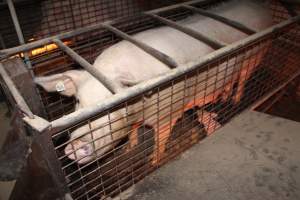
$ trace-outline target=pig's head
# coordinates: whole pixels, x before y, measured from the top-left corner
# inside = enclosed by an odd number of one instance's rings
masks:
[[[125,113],[125,109],[122,109],[109,114],[111,115],[105,115],[85,125],[82,125],[71,133],[69,143],[64,150],[69,159],[76,160],[77,163],[82,164],[86,163],[102,155],[112,149],[117,140],[127,135],[128,130],[126,128],[126,121],[124,117]],[[73,70],[63,73],[45,77],[39,77],[35,79],[35,82],[48,92],[57,92],[65,96],[75,96],[79,103],[79,107],[77,104],[76,110],[95,105],[96,103],[100,103],[107,98],[112,95],[110,91],[105,88],[101,83],[89,75],[86,71],[78,70]]]
[[[61,94],[62,95],[70,97],[72,96],[76,96],[77,91],[80,84],[82,84],[85,80],[89,78],[89,74],[86,71],[82,70],[70,70],[63,73],[48,76],[40,77],[36,77],[34,81],[38,85],[48,92],[57,92]]]
[[[128,130],[126,127],[126,122],[122,115],[120,110],[109,115],[111,119],[110,121],[116,119],[116,121],[108,124],[109,121],[108,116],[104,116],[90,123],[80,127],[71,133],[70,143],[66,146],[64,150],[69,159],[74,160],[80,164],[84,164],[93,160],[96,158],[101,158],[101,156],[113,149],[113,148],[118,142],[118,140],[124,137],[128,134]]]

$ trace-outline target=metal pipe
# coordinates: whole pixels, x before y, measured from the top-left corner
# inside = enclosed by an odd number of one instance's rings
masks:
[[[64,51],[66,53],[79,64],[87,71],[99,81],[109,90],[114,94],[122,90],[121,87],[120,87],[112,81],[110,80],[103,74],[95,68],[88,62],[82,57],[73,50],[64,44],[61,40],[57,39],[53,39],[53,42],[58,45],[60,49]]]
[[[182,7],[189,10],[199,14],[213,19],[223,23],[239,30],[247,34],[251,35],[256,33],[256,31],[248,27],[243,24],[238,22],[224,17],[213,13],[206,10],[202,9],[187,5],[183,5]]]
[[[300,21],[300,16],[297,16],[281,23],[273,26],[265,30],[250,36],[242,40],[229,45],[221,49],[215,51],[207,55],[202,57],[197,61],[195,65],[182,66],[178,68],[171,70],[167,73],[152,79],[143,82],[139,84],[129,88],[117,94],[116,94],[104,101],[100,104],[76,111],[70,114],[58,119],[51,122],[53,128],[58,128],[58,129],[73,125],[83,120],[87,119],[91,117],[115,106],[133,97],[146,92],[162,84],[181,76],[182,75],[190,72],[196,69],[201,69],[201,66],[204,66],[212,61],[221,57],[229,53],[239,49],[254,42],[258,39],[264,37],[269,34],[271,34],[279,29],[284,28],[292,24]],[[206,70],[203,67],[202,70]]]
[[[101,28],[103,24],[102,23],[98,23],[93,25],[92,25],[81,28],[71,31],[55,35],[55,36],[50,37],[19,46],[3,50],[0,51],[0,60],[3,59],[7,58],[10,56],[12,56],[21,52],[28,51],[50,43],[51,43],[53,39],[65,39],[71,37],[88,32],[94,30]],[[205,5],[219,1],[217,0],[193,0],[195,1],[191,1],[174,5],[161,8],[150,11],[147,12],[150,13],[158,13],[171,10],[178,8],[183,5],[191,5],[195,4],[200,5]],[[125,19],[123,18],[119,18],[112,21],[108,21],[108,23],[113,22],[117,22]]]
[[[254,104],[251,108],[251,110],[254,110],[262,104],[271,97],[278,92],[288,85],[289,83],[299,76],[300,76],[300,70],[297,71],[299,72],[294,73],[288,80],[283,83],[278,87],[269,93],[264,96]]]
[[[18,38],[20,45],[25,44],[24,36],[23,35],[19,22],[15,9],[14,5],[12,0],[7,0],[7,2],[9,9],[14,25]],[[28,67],[28,69],[32,69],[32,66],[30,61],[29,56],[27,52],[24,52],[25,63]]]
[[[272,100],[271,103],[269,103],[266,107],[261,110],[261,112],[265,113],[270,109],[272,108],[275,103],[279,101],[280,98],[282,98],[286,91],[285,92],[284,88],[280,91],[279,92]]]
[[[203,34],[196,31],[187,27],[181,25],[175,22],[152,13],[145,12],[145,14],[165,24],[166,25],[178,30],[200,41],[205,43],[210,46],[214,49],[219,49],[225,46],[226,46],[226,44],[222,42],[204,35]]]
[[[171,68],[176,68],[178,65],[172,58],[165,54],[161,52],[142,42],[137,40],[129,35],[108,24],[109,23],[104,23],[102,27],[114,33],[118,36],[130,42],[138,47],[144,51],[157,59]]]
[[[13,97],[16,102],[17,105],[23,113],[27,115],[30,119],[34,119],[34,116],[29,107],[13,82],[10,77],[7,73],[2,63],[0,63],[0,73],[5,83]]]

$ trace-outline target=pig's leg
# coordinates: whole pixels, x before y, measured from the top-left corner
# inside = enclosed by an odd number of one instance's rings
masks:
[[[221,124],[219,123],[215,120],[213,119],[217,117],[217,114],[212,112],[208,112],[203,110],[200,111],[198,111],[198,113],[199,119],[198,117],[199,122],[203,124],[208,135],[212,134],[213,132],[221,127]]]
[[[170,120],[170,122],[166,124],[160,125],[159,127],[155,126],[153,126],[155,133],[155,150],[153,153],[152,165],[159,165],[160,161],[164,159],[164,154],[166,149],[166,145],[167,141],[170,136],[172,128],[173,128],[176,123],[178,118],[173,118],[175,119]]]
[[[221,99],[223,102],[227,102],[230,101],[234,91],[233,92],[234,88],[235,82],[236,84],[239,79],[239,73],[235,72],[232,77],[230,81],[229,82],[225,84],[223,92],[221,94]]]
[[[238,80],[237,89],[235,96],[233,97],[233,101],[236,105],[237,104],[240,102],[243,95],[245,91],[245,85],[247,81],[251,76],[260,63],[265,53],[264,54],[264,50],[261,50],[261,53],[258,53],[258,55],[256,55],[248,59],[244,62],[240,71]]]
[[[234,104],[238,104],[241,100],[242,96],[243,96],[246,82],[249,78],[252,70],[250,70],[249,66],[246,66],[241,69],[239,77],[237,83],[237,88],[236,93],[233,97],[233,102]]]
[[[129,139],[130,145],[130,149],[136,147],[134,146],[138,145],[138,129],[142,126],[143,122],[144,121],[140,121],[138,122],[137,122],[132,125],[132,129],[129,133]]]

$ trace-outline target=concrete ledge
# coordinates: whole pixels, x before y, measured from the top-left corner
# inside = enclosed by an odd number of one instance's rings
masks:
[[[252,111],[247,111],[234,119],[217,133],[198,144],[183,154],[176,160],[168,164],[152,174],[143,181],[137,184],[131,193],[130,200],[157,200],[176,199],[193,200],[197,199],[206,200],[253,200],[300,200],[300,123]]]

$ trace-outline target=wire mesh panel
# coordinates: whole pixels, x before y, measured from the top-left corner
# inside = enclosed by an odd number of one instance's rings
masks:
[[[15,7],[26,42],[30,42],[36,40],[60,33],[72,30],[89,25],[121,17],[130,16],[143,11],[164,6],[183,1],[184,0],[160,1],[132,0],[53,0],[19,0],[14,1]],[[8,7],[6,3],[0,3],[0,49],[3,49],[18,45],[18,40],[9,11]]]
[[[297,13],[298,12],[299,14],[300,10],[300,6],[295,4],[293,6],[289,6],[289,4],[283,4],[284,1],[281,2],[276,0],[271,0],[270,8],[271,8],[273,16],[274,23],[278,23],[283,21],[289,18],[290,18],[291,10],[289,12],[289,8],[292,8],[293,11]]]
[[[295,45],[290,45],[292,40],[299,44],[299,38],[300,30],[298,25],[294,24],[284,29],[279,30],[235,51],[209,63],[174,80],[165,83],[118,106],[108,110],[100,115],[69,128],[53,135],[53,140],[57,154],[62,166],[71,193],[75,199],[96,199],[110,197],[120,193],[138,181],[146,175],[184,150],[213,132],[239,113],[250,106],[266,94],[279,86],[293,75],[299,72],[299,48]],[[87,133],[80,138],[72,137],[72,134],[83,127]],[[82,156],[82,150],[87,152],[91,149],[95,149],[87,156]],[[104,146],[100,144],[112,138],[113,142]],[[97,123],[106,117],[107,124]],[[99,131],[106,133],[99,137]]]

